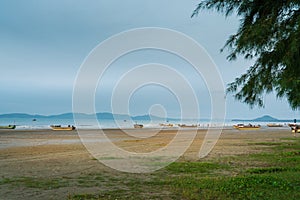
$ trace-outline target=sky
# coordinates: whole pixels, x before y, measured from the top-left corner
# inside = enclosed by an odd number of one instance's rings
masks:
[[[166,0],[131,0],[127,1],[117,0],[79,0],[75,1],[67,0],[53,0],[49,1],[29,0],[25,1],[9,0],[2,0],[0,4],[0,93],[0,113],[23,113],[48,115],[72,112],[72,95],[75,80],[83,63],[91,51],[100,43],[114,35],[134,28],[157,27],[171,29],[185,34],[200,44],[207,52],[217,67],[225,86],[247,70],[254,61],[247,61],[240,58],[236,61],[226,61],[227,51],[220,52],[228,37],[236,32],[240,20],[234,15],[226,18],[220,14],[210,11],[203,11],[197,17],[191,18],[191,14],[199,1],[195,0],[187,1],[175,0],[171,2]],[[154,63],[171,66],[187,79],[196,93],[202,119],[211,116],[211,103],[210,94],[205,84],[205,78],[195,74],[190,65],[180,58],[167,52],[146,49],[146,50],[129,53],[112,63],[103,80],[100,80],[95,95],[95,107],[97,112],[112,112],[111,103],[112,91],[122,76],[131,69],[137,66]],[[131,115],[140,115],[155,111],[166,114],[170,117],[180,116],[180,103],[174,94],[168,88],[153,84],[140,87],[126,100]],[[237,101],[229,93],[226,97],[226,118],[244,118],[249,119],[259,117],[267,114],[277,118],[292,119],[300,114],[291,110],[285,99],[277,99],[274,94],[265,95],[265,107],[251,109],[246,105]],[[124,103],[124,98],[117,98],[116,104]],[[145,77],[149,75],[143,71],[137,77]],[[174,77],[165,76],[166,79],[175,82]],[[122,85],[125,89],[129,82]],[[193,107],[187,111],[193,113]]]

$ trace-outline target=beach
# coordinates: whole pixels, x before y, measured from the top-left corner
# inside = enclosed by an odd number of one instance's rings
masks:
[[[66,199],[78,193],[92,194],[100,190],[107,190],[112,189],[107,185],[103,185],[81,186],[72,182],[65,185],[59,180],[77,180],[77,178],[93,174],[105,174],[104,179],[107,177],[139,176],[135,174],[130,175],[109,168],[102,164],[90,154],[82,143],[76,131],[29,130],[0,130],[0,166],[1,172],[0,197],[6,199]],[[197,134],[193,142],[184,155],[179,158],[178,162],[208,162],[228,157],[246,155],[264,152],[268,152],[270,148],[267,144],[272,143],[276,144],[294,137],[291,133],[290,128],[274,128],[251,131],[241,131],[231,128],[222,131],[221,136],[213,149],[206,158],[199,159],[198,153],[207,130],[198,130]],[[138,139],[128,136],[120,130],[114,129],[103,130],[105,133],[114,144],[128,151],[135,152],[148,152],[167,145],[176,134],[178,130],[163,130],[153,137],[144,139]],[[24,182],[27,178],[36,180],[40,179],[45,180],[55,180],[62,184],[56,187],[54,183],[50,182],[48,186],[27,186]],[[146,135],[158,130],[139,129],[138,131]],[[92,133],[98,130],[86,130]],[[161,195],[171,196],[167,193]],[[186,129],[185,132],[193,131]],[[112,182],[111,188],[115,187]],[[142,176],[152,176],[150,175],[139,175]]]

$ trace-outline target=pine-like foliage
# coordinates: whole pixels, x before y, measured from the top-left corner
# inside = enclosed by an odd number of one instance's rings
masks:
[[[255,59],[255,64],[249,68],[247,72],[228,85],[227,91],[234,93],[235,98],[250,105],[252,108],[254,105],[263,106],[263,99],[264,93],[275,91],[278,97],[286,97],[292,108],[295,109],[300,109],[300,0],[204,0],[199,3],[192,16],[196,15],[203,9],[215,10],[224,14],[227,16],[231,14],[236,14],[241,18],[239,30],[227,40],[225,47],[229,47],[230,53],[227,59],[234,60],[239,55],[247,59]]]

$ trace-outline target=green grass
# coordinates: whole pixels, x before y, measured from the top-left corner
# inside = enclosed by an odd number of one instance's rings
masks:
[[[296,172],[300,171],[300,167],[299,166],[297,167],[270,167],[258,168],[248,169],[247,172],[253,174],[258,174],[271,173],[288,172],[288,171],[292,172]]]
[[[56,189],[61,187],[65,187],[68,186],[68,181],[64,179],[53,178],[51,179],[42,178],[24,177],[14,177],[12,178],[4,178],[0,179],[0,185],[9,184],[15,187],[19,187],[21,186],[31,188],[36,188],[46,190]]]
[[[297,138],[293,137],[284,137],[286,138],[281,138],[281,140],[297,140]]]
[[[228,169],[229,167],[228,165],[215,163],[209,162],[175,162],[166,167],[166,170],[172,173],[182,173],[186,174],[193,173],[212,173],[220,169]]]
[[[196,199],[300,199],[300,139],[287,140],[283,138],[280,142],[255,143],[259,145],[269,146],[268,151],[254,154],[226,157],[208,160],[204,162],[199,161],[189,162],[176,162],[171,164],[165,168],[150,174],[130,174],[113,171],[108,170],[104,172],[83,174],[77,176],[56,178],[38,178],[22,177],[0,178],[0,186],[8,185],[17,190],[19,187],[35,188],[38,190],[52,190],[69,187],[84,189],[85,188],[93,188],[93,193],[76,193],[69,194],[66,198],[75,200],[88,199]]]
[[[267,175],[241,175],[234,177],[197,178],[192,176],[183,178],[172,179],[169,183],[174,189],[180,195],[185,199],[281,199],[284,197],[290,197],[287,199],[296,199],[300,197],[300,194],[297,192],[300,188],[300,184],[299,180],[288,180],[284,174],[279,175]]]
[[[247,143],[250,145],[255,145],[270,146],[277,146],[285,144],[282,142],[256,142],[254,143]]]

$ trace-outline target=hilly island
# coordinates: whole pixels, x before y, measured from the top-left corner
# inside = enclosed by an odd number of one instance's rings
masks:
[[[241,122],[239,121],[248,122],[292,122],[295,120],[291,118],[292,119],[277,119],[268,115],[264,115],[264,116],[258,118],[252,119],[232,119],[232,121]],[[299,121],[298,118],[297,121]]]
[[[2,114],[0,115],[0,119],[6,118],[7,119],[72,119],[76,118],[83,119],[90,119],[94,117],[96,114],[97,119],[104,119],[108,120],[121,119],[143,120],[149,120],[154,119],[161,120],[165,120],[165,118],[160,117],[152,115],[148,115],[132,116],[124,114],[113,114],[108,112],[105,112],[101,113],[92,114],[76,113],[66,113],[55,115],[40,115],[21,113],[16,113]],[[171,118],[167,118],[167,120],[172,120]]]

